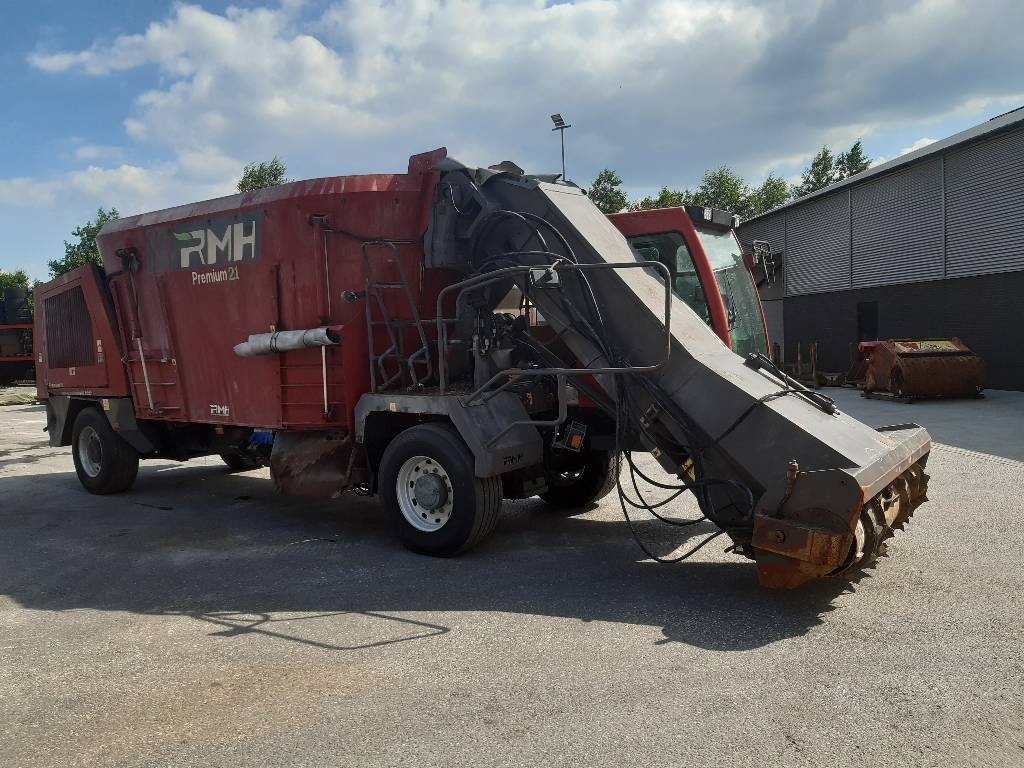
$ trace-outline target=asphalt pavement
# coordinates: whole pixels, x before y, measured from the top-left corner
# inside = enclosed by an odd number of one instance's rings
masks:
[[[720,538],[685,563],[667,567],[642,558],[612,499],[577,517],[554,516],[537,500],[507,503],[497,531],[476,550],[448,561],[415,556],[397,545],[374,499],[302,500],[275,497],[265,471],[232,476],[217,459],[144,463],[134,490],[116,497],[90,497],[77,484],[68,448],[49,448],[39,405],[0,408],[0,765],[7,766],[746,766],[1018,766],[1024,763],[1024,655],[1021,650],[1024,534],[1024,393],[998,393],[979,401],[905,406],[864,401],[848,390],[832,390],[843,408],[875,425],[918,420],[942,438],[930,457],[931,496],[877,567],[854,583],[822,582],[788,593],[759,588],[752,563],[724,553]],[[641,530],[666,548],[685,542],[653,524]],[[698,524],[691,543],[713,530]]]

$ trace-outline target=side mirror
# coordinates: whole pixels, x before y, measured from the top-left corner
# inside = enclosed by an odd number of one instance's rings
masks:
[[[770,244],[766,241],[756,240],[751,243],[752,255],[752,260],[755,265],[761,264],[763,267],[766,281],[770,286],[774,281],[775,267]]]

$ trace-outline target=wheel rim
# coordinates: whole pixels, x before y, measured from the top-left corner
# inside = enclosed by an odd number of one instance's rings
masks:
[[[78,454],[80,465],[87,476],[94,478],[98,476],[102,467],[102,442],[96,430],[90,426],[86,426],[81,431],[78,444]]]
[[[396,481],[396,492],[399,508],[407,522],[419,531],[434,532],[442,528],[449,521],[454,505],[454,498],[451,480],[444,468],[435,460],[425,456],[414,456],[405,461],[399,470]]]

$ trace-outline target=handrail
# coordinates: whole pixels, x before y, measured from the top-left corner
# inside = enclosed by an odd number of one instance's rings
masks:
[[[549,375],[584,375],[652,372],[661,368],[667,363],[671,352],[671,311],[672,297],[671,274],[666,266],[660,262],[612,263],[580,264],[567,262],[561,262],[547,267],[537,266],[519,266],[502,268],[447,286],[440,291],[437,297],[435,322],[437,327],[438,345],[439,394],[445,394],[447,384],[445,354],[447,347],[447,324],[457,322],[458,318],[446,318],[442,316],[444,296],[455,290],[460,290],[456,300],[456,313],[461,295],[471,289],[502,280],[509,276],[529,273],[537,270],[572,271],[585,271],[605,269],[653,268],[663,273],[665,288],[665,354],[663,359],[654,364],[638,366],[589,368],[549,368],[507,369],[496,374],[468,397],[464,404],[469,404],[497,380],[504,376]],[[511,377],[495,394],[511,384]]]

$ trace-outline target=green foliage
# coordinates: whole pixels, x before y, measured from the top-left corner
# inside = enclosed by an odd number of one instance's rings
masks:
[[[799,198],[866,170],[872,163],[863,150],[862,140],[858,139],[849,150],[835,157],[829,147],[825,146],[815,155],[809,167],[803,171],[801,183],[791,189],[793,197]]]
[[[637,210],[696,205],[729,211],[745,218],[757,215],[786,202],[790,199],[789,187],[783,179],[771,174],[756,189],[750,189],[742,177],[726,165],[705,173],[697,190],[675,190],[664,186],[656,197],[647,196],[630,204],[630,210]]]
[[[790,201],[791,195],[788,182],[770,172],[761,185],[748,194],[748,202],[749,210],[746,216],[750,217],[759,215]]]
[[[814,156],[809,167],[804,170],[800,184],[793,187],[792,191],[793,197],[799,198],[835,183],[841,179],[835,161],[835,157],[829,147],[823,146],[819,152]]]
[[[627,207],[629,203],[628,196],[621,189],[622,180],[615,171],[605,167],[596,177],[592,183],[588,195],[599,210],[606,214],[616,213],[621,211]]]
[[[749,215],[749,202],[750,192],[743,178],[725,165],[705,173],[699,186],[693,194],[684,193],[684,197],[689,195],[692,202],[686,203],[705,207],[716,208],[736,213],[745,218]]]
[[[243,193],[291,182],[286,176],[287,168],[284,162],[275,156],[271,161],[256,163],[251,163],[245,166],[237,186],[238,192]]]
[[[11,272],[0,270],[0,294],[6,289],[22,288],[27,289],[31,286],[27,273],[23,270],[18,270]]]
[[[55,278],[87,263],[101,264],[101,259],[96,242],[96,236],[104,224],[121,216],[115,207],[108,210],[99,207],[95,220],[91,220],[73,230],[72,235],[76,240],[72,242],[65,241],[65,254],[61,259],[50,260],[48,264],[51,277]]]
[[[840,153],[836,162],[838,169],[844,179],[868,169],[872,161],[864,153],[862,142],[859,138],[847,152]]]
[[[676,207],[692,204],[692,194],[687,190],[674,190],[667,187],[663,186],[656,197],[646,196],[629,204],[629,210],[643,210]]]

